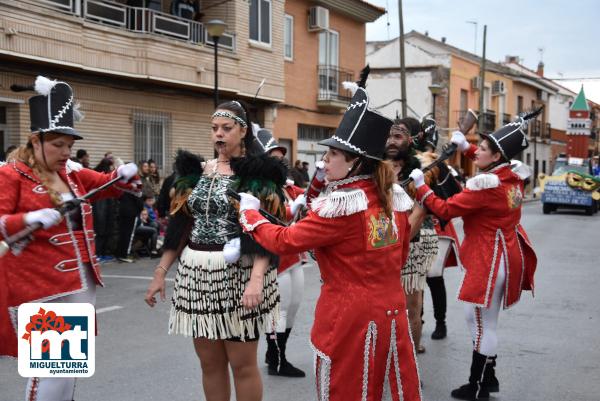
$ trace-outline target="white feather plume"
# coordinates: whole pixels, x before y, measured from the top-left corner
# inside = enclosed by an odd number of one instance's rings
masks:
[[[69,174],[74,171],[76,172],[79,171],[83,169],[83,165],[77,162],[71,161],[73,160],[68,159],[66,163],[66,168],[67,174]]]
[[[79,102],[78,102],[74,105],[73,110],[73,117],[75,122],[78,122],[82,121],[85,117],[84,113],[80,111],[80,106],[81,106]]]
[[[38,76],[35,81],[34,88],[36,92],[42,95],[47,96],[49,95],[51,91],[57,83],[57,81],[55,80],[51,80],[47,78],[42,76]]]
[[[343,81],[342,84],[344,88],[345,89],[350,91],[353,97],[357,91],[359,87],[357,83],[349,81]]]

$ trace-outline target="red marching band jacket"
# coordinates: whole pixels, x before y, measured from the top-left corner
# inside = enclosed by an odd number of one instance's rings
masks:
[[[58,224],[47,229],[40,229],[34,232],[31,237],[16,244],[0,259],[0,355],[17,356],[17,309],[20,304],[30,302],[48,302],[59,297],[81,292],[86,290],[81,271],[84,264],[90,264],[96,284],[102,285],[100,267],[96,258],[91,201],[108,197],[119,197],[124,190],[140,195],[135,184],[117,183],[81,204],[82,229],[74,231],[70,227],[70,221],[67,216]],[[0,167],[0,180],[2,187],[0,194],[0,240],[3,240],[25,228],[24,216],[27,212],[54,207],[45,187],[29,166],[21,162],[11,162]],[[63,181],[67,183],[75,197],[81,196],[116,177],[116,172],[106,174],[83,168],[75,170],[68,168],[58,172]]]
[[[279,264],[277,270],[279,275],[288,269],[293,266],[301,260],[306,258],[303,253],[296,254],[292,253],[290,254],[283,254],[279,256]],[[293,181],[289,180],[286,184],[283,189],[290,200],[294,200],[305,192],[303,188],[293,185]],[[291,208],[286,206],[287,222],[292,221],[294,217],[291,213]]]
[[[459,291],[458,299],[482,307],[488,307],[493,293],[501,257],[504,257],[506,276],[504,299],[504,308],[508,308],[518,302],[524,289],[534,291],[534,275],[537,263],[537,258],[525,231],[520,224],[524,187],[522,179],[510,169],[510,165],[506,163],[498,166],[489,172],[480,174],[468,180],[464,191],[445,200],[438,198],[426,184],[417,189],[417,199],[439,217],[448,220],[455,217],[463,217],[465,235],[460,250],[460,256],[465,272]],[[473,158],[476,147],[472,144],[466,155]]]
[[[311,342],[315,355],[317,399],[336,401],[380,400],[385,391],[392,395],[392,400],[421,400],[420,388],[413,347],[409,332],[405,298],[399,273],[408,256],[409,232],[408,213],[412,206],[412,200],[398,185],[394,185],[394,219],[387,218],[377,197],[375,185],[369,175],[331,183],[326,192],[312,201],[308,216],[290,227],[272,225],[255,210],[244,210],[239,218],[245,232],[251,233],[256,241],[274,254],[293,253],[314,249],[323,282],[315,313],[315,318],[311,333]]]
[[[460,266],[460,261],[459,252],[460,242],[452,221],[448,221],[442,229],[439,219],[434,215],[432,215],[432,219],[434,224],[435,231],[439,238],[443,238],[447,239],[451,241],[449,251],[447,255],[443,255],[445,258],[444,262],[443,267],[451,267]]]

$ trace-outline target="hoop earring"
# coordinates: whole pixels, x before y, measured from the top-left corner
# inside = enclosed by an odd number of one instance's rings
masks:
[[[244,157],[246,154],[246,150],[244,138],[243,137],[241,143],[240,148],[240,152],[242,157]]]

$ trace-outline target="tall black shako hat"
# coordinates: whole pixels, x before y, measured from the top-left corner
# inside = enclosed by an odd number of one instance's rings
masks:
[[[282,151],[285,157],[287,150],[284,146],[279,145],[275,140],[270,130],[263,128],[261,128],[257,131],[256,138],[258,142],[262,147],[265,154],[273,150],[278,149]]]
[[[359,83],[343,83],[346,88],[354,92],[350,103],[334,135],[330,138],[319,142],[320,145],[328,146],[362,156],[368,157],[377,160],[382,160],[384,155],[385,147],[392,124],[391,120],[374,111],[368,110],[369,102],[369,97],[365,87],[365,83],[370,69],[368,65],[361,71],[361,75]]]
[[[84,139],[73,127],[74,123],[74,114],[76,114],[78,122],[81,118],[81,114],[75,110],[75,103],[72,89],[66,82],[51,80],[42,76],[37,76],[34,86],[25,86],[13,85],[11,88],[15,91],[35,90],[38,94],[29,99],[31,127],[31,132],[49,133],[50,132],[70,135],[77,139]]]
[[[437,146],[438,140],[439,139],[436,121],[430,116],[425,116],[421,123],[423,134],[424,132],[423,142],[433,147],[434,150]]]
[[[490,134],[484,133],[479,134],[484,138],[487,139],[496,145],[506,160],[510,160],[528,147],[529,143],[526,137],[526,133],[528,122],[538,116],[543,109],[543,106],[538,109],[518,117],[512,122],[507,124],[494,132]]]

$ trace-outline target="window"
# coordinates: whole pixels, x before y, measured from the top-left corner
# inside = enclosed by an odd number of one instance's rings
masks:
[[[319,56],[318,60],[320,65],[330,66],[337,67],[339,63],[339,36],[337,32],[333,31],[321,31],[319,34]]]
[[[516,114],[518,114],[522,112],[523,110],[523,96],[517,96],[517,107]]]
[[[319,53],[318,57],[319,67],[319,91],[338,94],[339,74],[338,64],[339,62],[339,36],[337,32],[331,31],[323,31],[319,33]]]
[[[166,165],[165,155],[170,155],[168,147],[169,141],[170,116],[168,114],[156,112],[148,112],[136,111],[134,114],[134,154],[135,162],[151,159],[155,160],[161,172],[165,174],[165,167],[169,167],[170,163]]]
[[[460,110],[463,111],[467,111],[468,109],[468,91],[464,89],[461,89],[460,92]]]
[[[0,106],[0,161],[5,159],[5,157],[4,153],[6,149],[7,145],[7,141],[5,137],[6,133],[6,107],[4,107]]]
[[[314,141],[318,141],[326,139],[331,137],[336,129],[327,127],[317,126],[302,124],[298,124],[298,140]]]
[[[531,155],[532,154],[528,153],[526,155],[526,163],[527,165],[531,165]]]
[[[250,0],[250,39],[267,44],[271,45],[271,0]]]
[[[546,160],[543,160],[542,163],[542,171],[545,175],[546,173],[546,168],[547,168],[546,164]]]
[[[294,22],[293,17],[289,15],[285,15],[284,20],[284,58],[288,60],[293,60],[293,32]]]

